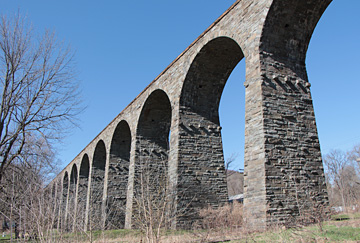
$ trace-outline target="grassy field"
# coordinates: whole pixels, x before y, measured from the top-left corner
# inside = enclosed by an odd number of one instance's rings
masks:
[[[312,226],[300,228],[291,229],[283,230],[275,229],[271,231],[265,233],[250,235],[244,239],[231,242],[360,242],[360,219],[350,219],[340,223],[337,221],[333,221],[325,222],[321,231],[318,226]]]
[[[246,230],[241,228],[235,229],[224,228],[220,229],[184,231],[167,231],[162,233],[161,242],[265,242],[349,242],[360,242],[360,214],[356,215],[349,215],[336,217],[332,220],[324,223],[321,231],[318,225],[290,229],[276,228],[270,229],[266,232],[262,233],[250,233]],[[94,242],[146,242],[145,238],[140,231],[134,230],[111,230],[113,231],[93,232],[93,236]],[[72,234],[66,239],[71,240],[81,240]],[[81,239],[89,242],[89,239]]]
[[[360,214],[351,216],[347,215],[349,219],[343,220],[333,220],[323,223],[322,231],[316,226],[301,227],[292,229],[273,228],[263,233],[249,233],[242,229],[226,229],[190,231],[164,232],[161,242],[265,242],[346,242],[360,242]],[[145,239],[141,236],[140,232],[134,231],[111,231],[112,236],[108,237],[106,232],[102,239],[98,237],[98,242],[145,242]],[[121,236],[116,236],[116,232],[123,235]]]
[[[356,214],[350,215],[345,214],[333,216],[331,221],[324,222],[322,229],[317,225],[287,229],[280,227],[275,227],[263,233],[251,233],[247,230],[242,228],[233,229],[227,228],[223,228],[207,230],[177,231],[163,231],[160,243],[161,242],[237,242],[324,242],[360,242],[360,214]],[[123,230],[94,231],[94,232],[64,234],[53,240],[47,242],[110,242],[146,242],[144,235],[138,230]],[[6,238],[0,237],[0,242],[10,242],[10,238],[8,234]]]

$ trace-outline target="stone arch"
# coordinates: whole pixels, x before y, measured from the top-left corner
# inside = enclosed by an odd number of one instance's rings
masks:
[[[111,141],[109,165],[108,178],[108,184],[107,188],[108,192],[107,196],[106,213],[107,217],[106,224],[106,228],[124,228],[125,220],[126,201],[127,191],[129,172],[130,156],[131,142],[131,133],[130,128],[128,124],[124,119],[118,123],[115,130]]]
[[[104,185],[106,161],[106,147],[104,142],[101,139],[97,144],[94,152],[92,166],[90,199],[89,208],[89,218],[88,223],[92,229],[99,229],[103,228],[103,217],[102,208]]]
[[[56,182],[53,182],[52,186],[51,187],[51,195],[54,199],[56,195]]]
[[[69,184],[69,178],[68,173],[66,170],[63,177],[62,184],[63,198],[66,198],[67,196]]]
[[[57,226],[59,219],[58,221],[59,209],[59,188],[58,184],[59,184],[55,179],[52,183],[51,188],[51,200],[53,207],[52,206],[52,211],[53,215],[52,215],[54,219],[52,227],[55,229]]]
[[[89,182],[90,166],[89,158],[87,154],[84,154],[81,161],[80,165],[79,176],[78,190],[77,205],[78,210],[77,211],[77,216],[76,225],[74,225],[80,229],[78,230],[81,230],[85,227],[86,223],[86,210],[87,202],[88,186]]]
[[[77,165],[74,163],[72,167],[72,168],[70,176],[70,185],[76,184],[78,180],[78,172]]]
[[[69,195],[69,204],[68,208],[69,208],[68,213],[69,221],[68,219],[69,224],[68,225],[69,229],[73,228],[73,223],[75,222],[77,210],[76,207],[76,190],[78,179],[78,172],[77,165],[74,163],[71,170],[70,176]]]
[[[63,217],[64,211],[62,208],[63,206],[63,177],[59,177],[55,182],[56,186],[55,206],[56,210],[55,211],[55,215],[54,228],[56,228],[59,230],[61,229],[61,225]]]
[[[240,46],[232,39],[228,37],[218,37],[211,40],[202,47],[192,62],[183,84],[180,100],[180,111],[179,142],[178,187],[179,197],[178,207],[182,208],[185,205],[189,205],[187,212],[195,215],[198,209],[208,205],[218,206],[227,201],[226,177],[225,174],[220,122],[218,110],[222,92],[228,78],[235,67],[244,56]],[[179,225],[186,227],[191,225],[186,216],[179,218]],[[191,218],[196,221],[196,216]],[[191,167],[191,173],[187,170]]]
[[[153,91],[146,100],[144,104],[138,121],[137,132],[137,137],[139,138],[149,145],[153,145],[164,151],[169,149],[169,137],[171,121],[171,112],[172,110],[170,101],[167,94],[162,90],[158,89]]]
[[[134,188],[134,196],[135,200],[141,195],[143,195],[155,204],[160,200],[164,200],[165,195],[166,183],[168,176],[167,172],[169,151],[169,138],[171,123],[171,116],[172,109],[170,101],[167,94],[163,90],[157,89],[150,94],[146,100],[142,108],[137,127],[136,140]],[[142,192],[140,187],[141,179],[149,186],[149,192],[155,192],[153,193]],[[136,214],[136,209],[134,211]]]
[[[155,161],[163,160],[167,160],[168,156],[169,146],[169,138],[171,122],[171,112],[172,110],[170,101],[166,93],[162,90],[159,89],[152,92],[149,96],[144,104],[138,121],[137,132],[137,150],[141,156],[136,158],[144,162],[150,158],[155,159]]]
[[[68,211],[67,213],[68,207],[68,201],[69,183],[69,176],[67,171],[65,171],[62,182],[62,193],[61,208],[61,212],[64,212],[62,213],[61,214],[61,228],[62,230],[66,230],[67,226],[67,217]]]

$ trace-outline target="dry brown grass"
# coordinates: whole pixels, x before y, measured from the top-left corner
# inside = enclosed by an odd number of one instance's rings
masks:
[[[210,206],[206,208],[199,211],[199,214],[202,219],[196,223],[195,228],[198,229],[215,229],[226,228],[226,227],[238,229],[243,225],[243,205],[237,202],[232,202],[234,203],[229,203],[221,207],[217,208],[213,208]]]
[[[163,230],[158,242],[165,243],[218,242],[299,242],[360,242],[360,218],[355,214],[350,216],[350,220],[336,221],[325,221],[321,227],[316,223],[308,226],[301,226],[288,229],[283,225],[276,225],[264,232],[260,233],[253,232],[245,227],[243,223],[242,205],[238,203],[228,204],[218,208],[213,208],[209,207],[199,212],[202,219],[197,222],[193,230],[181,231],[167,231]],[[142,235],[140,231],[134,230],[128,230],[123,235],[112,238],[105,237],[94,242],[102,243],[113,242],[128,242],[130,243],[147,242],[145,235]]]
[[[218,208],[214,208],[210,207],[200,210],[199,214],[202,219],[195,223],[194,228],[195,229],[193,234],[202,242],[221,241],[233,239],[238,239],[240,235],[244,235],[243,222],[243,205],[237,202],[233,202],[235,203],[227,204]]]
[[[160,242],[165,243],[179,243],[202,242],[223,242],[227,241],[234,242],[306,242],[360,242],[360,219],[350,219],[352,220],[340,221],[329,221],[324,223],[324,230],[321,232],[316,224],[310,226],[299,228],[286,229],[282,226],[274,227],[263,233],[249,233],[240,227],[236,229],[232,227],[209,229],[200,229],[188,231],[171,231],[163,232],[161,237]],[[119,236],[113,239],[105,236],[105,237],[96,241],[97,243],[118,242],[127,242],[131,243],[146,242],[146,237],[141,235],[138,231],[128,231],[125,235]],[[213,213],[225,209],[212,210]]]

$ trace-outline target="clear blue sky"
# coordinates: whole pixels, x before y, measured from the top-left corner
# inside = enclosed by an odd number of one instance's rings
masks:
[[[236,0],[155,0],[151,1],[109,0],[102,1],[86,0],[63,0],[59,1],[39,0],[0,0],[0,14],[12,14],[17,11],[28,16],[37,30],[48,28],[55,30],[59,38],[69,43],[76,52],[76,60],[82,85],[84,102],[89,107],[81,116],[81,129],[76,130],[66,139],[59,152],[59,158],[65,166],[168,65]],[[360,0],[334,0],[326,11],[316,28],[309,47],[307,58],[308,77],[310,81],[322,152],[324,155],[331,149],[349,150],[356,144],[360,144],[360,75],[359,71],[360,19]],[[243,168],[244,126],[244,90],[245,68],[243,60],[236,68],[227,83],[222,97],[220,111],[225,153],[226,159],[233,153],[238,155],[234,169]]]

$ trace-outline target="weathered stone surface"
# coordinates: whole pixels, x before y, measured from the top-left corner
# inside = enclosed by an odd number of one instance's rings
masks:
[[[64,221],[68,213],[69,192],[69,175],[75,163],[80,170],[75,207],[82,207],[86,204],[85,210],[75,210],[81,215],[85,228],[96,215],[104,228],[108,224],[117,227],[131,227],[133,200],[136,189],[137,167],[142,161],[150,158],[156,164],[159,158],[167,160],[170,181],[177,182],[175,186],[181,195],[177,199],[177,206],[189,205],[188,213],[177,218],[176,225],[188,228],[197,217],[197,210],[208,205],[218,206],[226,202],[227,198],[223,153],[218,108],[224,86],[233,69],[242,58],[246,59],[245,107],[244,205],[247,225],[261,230],[271,223],[285,223],[287,219],[297,217],[310,200],[327,205],[327,197],[319,143],[309,83],[305,65],[306,52],[313,31],[319,19],[332,0],[238,0],[175,60],[108,125],[58,176],[53,182],[62,185],[63,200],[59,206],[59,214]],[[109,213],[111,207],[118,207],[121,212]],[[88,163],[89,170],[81,170],[83,163]]]

